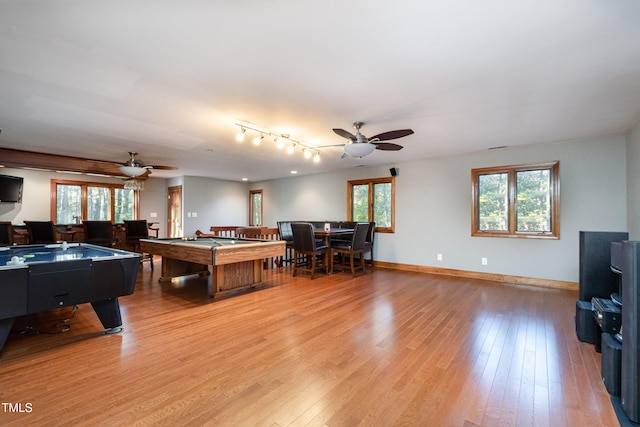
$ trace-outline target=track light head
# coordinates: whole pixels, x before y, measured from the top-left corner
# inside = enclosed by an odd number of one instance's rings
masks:
[[[244,141],[246,129],[243,127],[242,126],[240,132],[237,133],[235,138],[237,142],[242,142]]]

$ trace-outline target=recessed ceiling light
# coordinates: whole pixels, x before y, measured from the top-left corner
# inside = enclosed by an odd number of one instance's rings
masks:
[[[244,177],[243,176],[242,181],[248,181],[248,178]]]
[[[297,174],[297,170],[293,170],[289,172],[292,174]]]

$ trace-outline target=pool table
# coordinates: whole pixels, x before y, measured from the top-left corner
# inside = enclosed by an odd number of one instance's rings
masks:
[[[256,286],[263,281],[263,259],[271,257],[278,257],[285,254],[286,241],[272,240],[244,239],[227,237],[203,237],[192,240],[185,240],[178,238],[140,239],[141,251],[162,256],[162,264],[160,281],[168,281],[176,277],[194,274],[208,274],[211,265],[211,278],[209,290],[209,294],[213,299],[218,293]]]
[[[84,243],[58,244],[0,247],[0,350],[2,349],[16,317],[63,307],[90,302],[103,326],[107,331],[116,331],[122,324],[118,297],[133,294],[142,255]]]

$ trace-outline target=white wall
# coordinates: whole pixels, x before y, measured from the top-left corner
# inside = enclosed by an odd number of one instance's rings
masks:
[[[158,222],[152,227],[159,228],[158,237],[166,237],[167,231],[167,179],[149,178],[145,183],[145,190],[141,191],[139,199],[140,203],[139,215],[139,219],[145,219],[149,222]]]
[[[627,154],[626,158],[627,164],[627,191],[628,209],[627,213],[628,217],[628,228],[631,240],[640,240],[640,121],[629,134],[627,138]]]
[[[183,179],[183,229],[185,235],[193,235],[198,229],[206,233],[209,232],[210,227],[214,225],[244,225],[248,223],[248,195],[249,189],[248,184],[244,183],[207,178],[186,176]]]
[[[14,224],[22,224],[25,220],[44,221],[50,220],[50,201],[51,188],[50,179],[74,179],[63,177],[61,174],[9,168],[0,168],[0,174],[23,177],[24,178],[22,203],[0,203],[0,221],[10,221]]]
[[[614,137],[586,141],[487,151],[468,155],[396,164],[400,172],[396,180],[396,203],[395,234],[376,234],[376,259],[389,262],[567,281],[578,281],[578,235],[580,230],[627,231],[625,137]],[[481,167],[538,163],[560,160],[561,200],[561,239],[555,240],[471,237],[471,169]],[[282,179],[252,184],[252,188],[263,188],[265,224],[274,224],[280,220],[346,219],[346,180],[389,176],[389,164],[379,167],[353,169],[318,175]],[[481,257],[488,257],[488,266],[481,265]],[[441,262],[435,261],[438,253],[444,254]]]

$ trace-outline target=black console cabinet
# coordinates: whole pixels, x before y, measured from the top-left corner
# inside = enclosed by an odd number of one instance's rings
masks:
[[[580,231],[579,238],[579,300],[591,302],[592,297],[609,299],[612,293],[617,291],[617,276],[610,270],[611,260],[611,243],[628,240],[629,236],[627,232],[604,232]]]
[[[618,289],[618,277],[610,270],[611,260],[611,243],[623,241],[628,239],[628,232],[579,231],[579,298],[576,305],[576,332],[580,341],[586,342],[598,345],[600,334],[598,326],[592,315],[593,309],[591,302],[592,298],[610,298],[610,295]]]
[[[640,341],[640,241],[622,241],[622,343],[621,366],[621,402],[625,413],[629,420],[636,423],[640,422]]]

